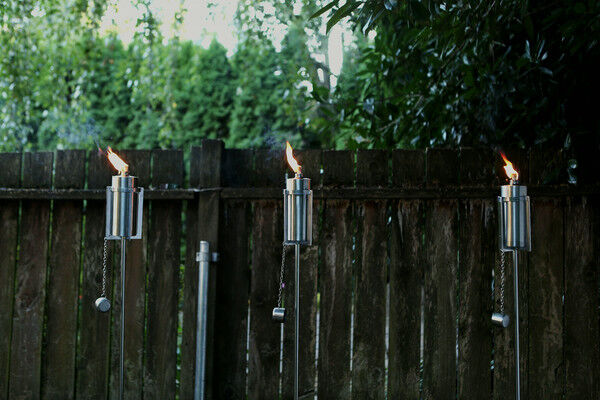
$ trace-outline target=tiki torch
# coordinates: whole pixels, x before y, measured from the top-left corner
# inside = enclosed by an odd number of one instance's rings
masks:
[[[128,174],[128,165],[108,147],[108,158],[114,168],[118,170],[119,174],[112,177],[112,185],[106,187],[106,209],[105,254],[106,259],[106,245],[108,240],[121,240],[121,321],[120,344],[120,367],[119,398],[123,400],[124,378],[124,345],[125,323],[125,278],[126,240],[141,239],[142,235],[143,188],[135,188],[136,178]],[[110,302],[105,298],[106,267],[104,267],[103,282],[103,295],[96,302],[96,307],[101,311],[106,312],[110,307]]]
[[[286,186],[283,191],[284,201],[284,234],[283,243],[284,247],[282,261],[282,280],[285,252],[285,245],[295,245],[295,285],[294,308],[295,323],[294,342],[294,399],[298,400],[299,338],[299,280],[300,258],[300,245],[312,245],[312,192],[310,188],[310,179],[302,177],[300,166],[294,158],[291,146],[287,141],[286,146],[287,161],[296,175],[292,178],[286,179]],[[281,308],[281,294],[282,282],[280,282],[279,306],[273,310],[273,319],[279,322],[284,322],[285,316],[285,309]]]
[[[499,245],[501,253],[511,251],[513,256],[514,276],[515,328],[515,347],[516,399],[520,400],[519,331],[518,254],[518,250],[531,251],[531,234],[530,201],[529,196],[527,196],[527,187],[522,185],[518,185],[519,174],[514,168],[511,162],[502,154],[505,164],[504,168],[510,180],[509,184],[501,186],[501,192],[498,198],[499,222],[500,226],[499,233]]]

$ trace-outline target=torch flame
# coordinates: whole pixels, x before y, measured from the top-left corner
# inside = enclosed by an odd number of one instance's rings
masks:
[[[293,170],[296,174],[299,174],[301,170],[301,167],[293,156],[293,150],[289,142],[286,141],[286,152],[287,160],[289,165]]]
[[[504,169],[505,169],[507,175],[511,180],[516,181],[517,181],[519,176],[518,172],[514,169],[513,165],[506,157],[503,153],[500,153],[505,163]]]
[[[128,164],[123,161],[116,153],[114,153],[110,147],[108,147],[107,152],[108,158],[111,163],[115,169],[117,169],[121,175],[123,175],[127,174],[128,170]]]

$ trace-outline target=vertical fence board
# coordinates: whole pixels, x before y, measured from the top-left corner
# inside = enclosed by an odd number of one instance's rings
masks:
[[[486,239],[490,236],[485,234],[486,226],[490,225],[486,219],[496,215],[487,208],[492,206],[488,200],[473,199],[461,201],[459,210],[461,223],[459,244],[460,258],[459,314],[458,369],[459,374],[458,383],[458,390],[459,398],[489,398],[492,393],[490,364],[492,355],[492,333],[490,323],[492,309],[491,286],[492,270],[494,266],[493,259],[486,261],[485,256]],[[492,239],[493,243],[498,243]]]
[[[126,240],[126,275],[125,322],[124,355],[124,398],[129,399],[138,399],[142,392],[142,374],[143,368],[142,361],[144,349],[146,262],[147,237],[149,220],[149,207],[145,201],[143,220],[142,240]],[[117,399],[119,394],[121,301],[120,243],[116,242],[114,246],[116,250],[114,275],[114,292],[112,301],[113,319],[111,341],[110,398]],[[130,174],[136,177],[136,186],[147,188],[150,183],[150,150],[122,150],[117,153],[129,164]]]
[[[597,221],[598,201],[593,198],[585,197],[581,198],[567,198],[565,217],[565,294],[564,302],[565,316],[565,328],[564,345],[566,381],[565,399],[596,399],[600,397],[600,337],[598,317],[598,292],[599,270],[597,255],[598,250],[594,248],[594,231],[592,221]]]
[[[564,258],[563,245],[564,236],[563,225],[563,207],[560,199],[534,199],[532,201],[532,231],[533,243],[528,265],[529,279],[529,389],[530,399],[539,399],[560,398],[563,392],[564,378],[563,353],[563,307],[562,303],[563,289],[563,262]]]
[[[320,301],[318,371],[318,397],[324,399],[350,399],[350,356],[351,334],[352,280],[353,246],[354,226],[353,228],[354,204],[347,200],[326,200],[324,208],[320,247],[323,261],[319,277]],[[323,151],[323,185],[327,187],[336,186],[352,186],[354,182],[354,160],[353,153],[349,151]]]
[[[254,202],[252,263],[251,274],[250,307],[250,333],[248,379],[248,399],[276,399],[279,395],[279,365],[280,343],[280,325],[273,323],[271,319],[272,308],[276,305],[278,288],[278,274],[280,262],[283,230],[282,223],[282,202],[274,200],[260,200]]]
[[[365,201],[358,204],[358,237],[357,244],[360,248],[360,254],[355,265],[354,336],[353,346],[352,393],[352,399],[385,399],[386,312],[387,272],[387,209],[385,201]]]
[[[422,150],[393,150],[391,155],[392,159],[392,185],[396,187],[421,187],[425,182],[425,152]]]
[[[0,241],[0,263],[0,397],[8,398],[8,391],[10,343],[12,326],[15,269],[17,256],[19,201],[9,200],[0,200],[0,227],[3,237]],[[20,182],[22,153],[0,153],[0,187],[18,187]]]
[[[300,267],[300,307],[299,362],[299,396],[308,396],[314,393],[315,375],[316,318],[317,310],[317,281],[319,232],[319,209],[321,205],[321,201],[315,200],[313,204],[313,246],[301,246]],[[294,322],[294,297],[295,289],[294,264],[295,260],[293,247],[288,247],[287,251],[286,276],[284,295],[284,301],[288,313],[287,322],[284,326],[283,350],[282,395],[284,399],[293,399],[294,381],[294,335],[295,329]],[[312,187],[317,187],[320,179],[321,150],[307,150],[295,153],[305,178],[310,178]]]
[[[19,246],[19,257],[16,273],[15,297],[12,329],[9,392],[9,399],[40,399],[40,381],[44,316],[45,291],[50,211],[50,202],[41,200],[23,200],[22,205],[22,213]],[[46,188],[51,187],[53,154],[46,152],[24,154],[23,186],[29,188]]]
[[[280,187],[283,189],[285,173],[287,173],[290,177],[294,174],[287,164],[284,148],[276,148],[274,149],[259,149],[255,150],[255,172],[252,177],[253,178],[255,187]]]
[[[44,361],[42,394],[44,399],[74,399],[74,394],[77,321],[82,230],[83,204],[81,200],[54,201],[52,224],[52,233],[48,288],[48,304]],[[56,151],[55,188],[83,188],[85,181],[85,152],[81,150]]]
[[[243,201],[232,201],[223,203],[220,236],[219,242],[227,244],[220,253],[220,264],[216,284],[215,325],[219,331],[215,338],[215,353],[213,381],[214,390],[213,394],[215,399],[237,399],[241,400],[246,398],[246,363],[248,300],[250,281],[249,256],[250,210],[248,203]]]
[[[102,279],[103,244],[105,233],[105,201],[99,200],[89,200],[85,212],[84,246],[83,251],[83,277],[81,291],[81,311],[77,359],[76,398],[104,400],[107,398],[108,382],[109,330],[111,313],[102,313],[97,311],[94,306],[94,302],[100,294]],[[105,155],[97,151],[89,152],[88,166],[88,189],[100,189],[110,185],[110,179],[111,169]],[[111,251],[113,246],[109,246],[108,267],[112,272]],[[111,286],[107,287],[107,297],[113,301]]]
[[[177,349],[179,269],[180,265],[181,201],[167,201],[152,201],[151,208],[148,259],[148,300],[147,335],[145,351],[144,382],[144,399],[175,399],[176,389],[176,379]],[[162,150],[152,152],[153,164],[152,184],[156,187],[180,187],[183,182],[183,154],[179,151]]]
[[[425,224],[425,242],[427,257],[424,274],[425,294],[424,319],[423,399],[455,399],[457,374],[456,365],[457,298],[457,286],[458,218],[458,205],[456,200],[449,199],[427,201]],[[442,149],[428,149],[426,154],[427,158],[427,170],[426,174],[427,184],[431,187],[443,187],[457,183],[458,177],[458,156],[456,151]]]
[[[386,312],[387,274],[387,202],[375,200],[373,201],[359,201],[357,207],[357,244],[358,252],[355,263],[354,330],[352,374],[352,399],[385,399]],[[371,151],[359,150],[357,154],[357,185],[368,186],[388,186],[388,152],[383,150]]]

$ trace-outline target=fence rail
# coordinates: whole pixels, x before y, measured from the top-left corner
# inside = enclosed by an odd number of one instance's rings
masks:
[[[323,399],[514,399],[513,330],[492,328],[489,315],[499,303],[496,194],[503,181],[502,163],[491,150],[480,149],[299,151],[298,158],[315,189],[314,246],[302,248],[300,350],[300,388],[303,395]],[[127,243],[125,390],[127,399],[193,399],[197,279],[195,256],[199,240],[208,240],[220,254],[220,261],[210,267],[207,366],[208,399],[292,399],[293,326],[272,324],[269,314],[276,301],[283,232],[282,187],[287,168],[281,151],[225,149],[220,141],[207,140],[189,153],[189,170],[186,174],[182,150],[133,150],[121,152],[146,192],[144,239]],[[0,399],[116,399],[118,392],[119,273],[111,272],[112,312],[103,315],[92,308],[101,282],[104,223],[104,189],[113,173],[102,154],[77,150],[33,153],[0,153],[0,352]],[[522,391],[525,399],[596,399],[600,397],[600,192],[597,148],[578,158],[578,185],[567,184],[567,157],[561,150],[537,149],[507,151],[532,196],[533,251],[521,256]],[[288,256],[284,303],[293,304],[292,255]],[[506,309],[512,314],[512,266],[507,262]],[[118,264],[118,252],[110,252],[111,270]]]

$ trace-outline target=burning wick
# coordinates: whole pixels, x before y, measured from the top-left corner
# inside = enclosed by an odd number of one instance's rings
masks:
[[[287,160],[289,165],[295,173],[298,178],[302,175],[301,171],[301,167],[293,156],[293,150],[289,142],[287,140],[286,143],[286,152]]]
[[[128,164],[123,161],[117,154],[112,151],[111,147],[107,147],[107,153],[109,161],[110,161],[114,168],[118,170],[120,175],[127,175],[129,169]]]
[[[515,184],[518,180],[519,176],[518,172],[514,169],[513,164],[508,160],[504,154],[505,153],[500,153],[505,163],[505,164],[504,168],[506,173],[510,180],[511,185]]]

